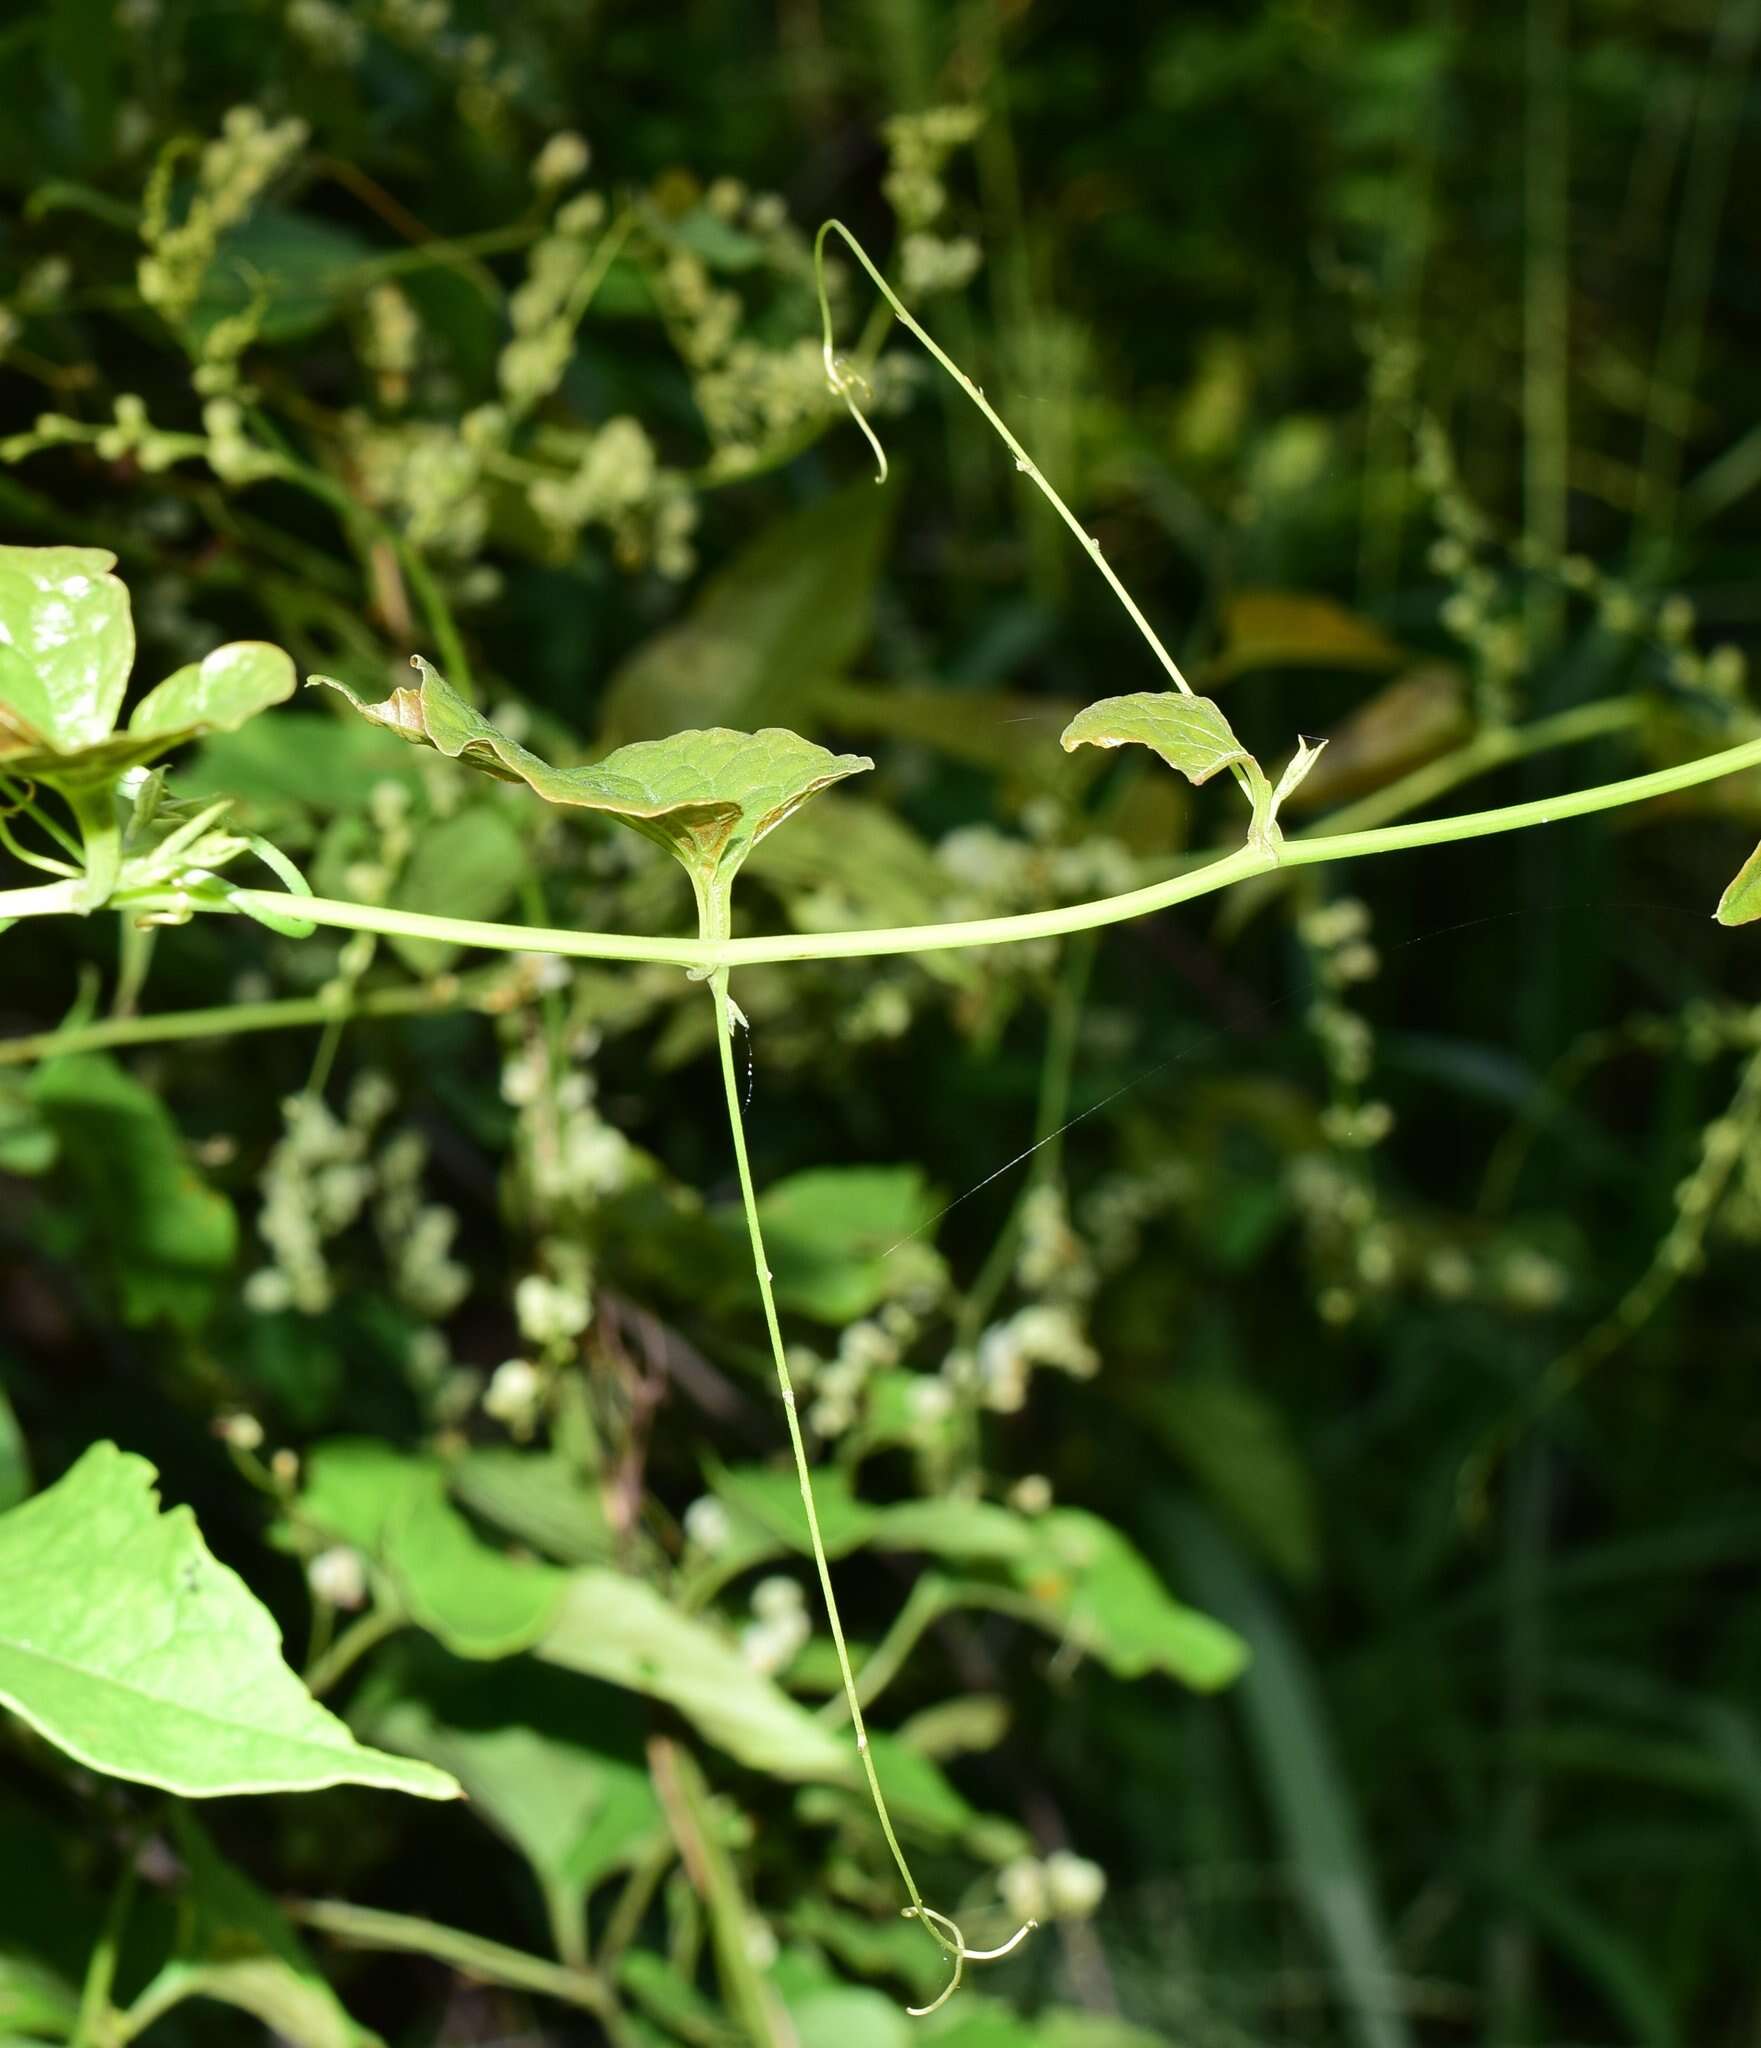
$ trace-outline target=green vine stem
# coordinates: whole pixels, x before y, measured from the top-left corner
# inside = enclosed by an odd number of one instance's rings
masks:
[[[1376,856],[1548,825],[1680,792],[1761,765],[1760,738],[1694,760],[1560,796],[1474,813],[1359,831],[1288,839],[1278,848],[1244,846],[1189,871],[1133,891],[1049,910],[905,927],[713,940],[577,931],[447,918],[341,901],[259,890],[124,892],[116,907],[137,912],[168,908],[219,913],[240,909],[296,915],[320,926],[452,942],[467,948],[670,965],[709,975],[720,967],[924,953],[1063,936],[1174,907],[1275,870]],[[52,884],[0,893],[0,920],[74,909],[74,885]]]
[[[930,2006],[909,2009],[915,2017],[936,2011],[958,1989],[966,1962],[995,1960],[1010,1953],[1036,1924],[1029,1919],[1004,1945],[988,1951],[970,1949],[957,1923],[926,1905],[900,1843],[879,1780],[818,1519],[807,1450],[774,1297],[748,1155],[732,1041],[736,1011],[730,999],[727,966],[718,966],[709,977],[725,1100],[755,1272],[778,1381],[813,1556],[859,1756],[879,1824],[910,1901],[905,1917],[917,1918],[953,1961],[951,1980]]]

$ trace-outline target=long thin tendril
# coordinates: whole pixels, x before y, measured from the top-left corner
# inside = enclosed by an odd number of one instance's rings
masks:
[[[959,1926],[951,1918],[926,1905],[900,1843],[878,1777],[820,1528],[808,1456],[778,1317],[748,1157],[732,1041],[736,1011],[728,993],[728,970],[723,966],[708,978],[716,1014],[716,1036],[730,1130],[754,1265],[815,1564],[861,1764],[880,1827],[910,1902],[904,1917],[917,1919],[952,1961],[952,1977],[939,1996],[927,2007],[907,2009],[916,2017],[937,2011],[960,1985],[966,1962],[994,1960],[1010,1953],[1037,1924],[1029,1919],[1003,1946],[993,1950],[970,1949]]]

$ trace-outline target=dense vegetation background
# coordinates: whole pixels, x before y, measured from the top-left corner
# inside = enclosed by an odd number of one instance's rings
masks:
[[[755,858],[742,928],[817,930],[987,914],[1122,890],[1241,830],[1228,793],[1056,744],[1073,708],[1162,680],[1126,617],[974,411],[837,267],[839,345],[866,366],[889,482],[823,383],[809,245],[828,213],[850,225],[1059,486],[1192,674],[1262,753],[1332,734],[1293,825],[1514,802],[1708,751],[1759,730],[1744,663],[1761,621],[1761,214],[1756,0],[1090,5],[1053,0],[796,0],[647,7],[540,0],[40,0],[0,26],[0,541],[110,547],[133,593],[144,681],[243,636],[380,697],[417,651],[559,758],[692,725],[781,723],[877,759]],[[1754,1903],[1761,1844],[1761,1430],[1753,1395],[1761,1186],[1761,1032],[1750,943],[1708,916],[1761,811],[1753,776],[1632,813],[1299,876],[1055,946],[750,970],[751,1132],[821,1459],[872,1503],[987,1498],[1024,1524],[1087,1509],[1253,1652],[1236,1681],[1174,1649],[1129,1551],[1082,1633],[1059,1575],[874,1535],[838,1565],[855,1635],[874,1645],[914,1596],[927,1625],[876,1708],[911,1776],[915,1848],[978,1939],[1037,1907],[1052,1925],[947,2011],[958,2042],[1273,2044],[1751,2044],[1761,2028]],[[0,2034],[65,2039],[95,1926],[126,1862],[144,1873],[117,1980],[126,1999],[177,1942],[209,1963],[269,1939],[239,1904],[177,1909],[213,1844],[266,1895],[374,1908],[608,1973],[610,2021],[450,1948],[414,1958],[356,1916],[305,1931],[357,2023],[397,2042],[750,2039],[891,2043],[940,1976],[854,1791],[766,1772],[660,1686],[350,1632],[411,1598],[358,1501],[436,1458],[476,1541],[658,1586],[771,1688],[817,1706],[836,1681],[774,1491],[785,1471],[700,992],[670,969],[581,969],[207,918],[147,933],[101,919],[23,922],[0,941],[0,1492],[10,1505],[105,1436],[144,1454],[281,1622],[290,1656],[366,1735],[460,1771],[471,1810],[358,1791],[204,1805],[200,1839],[151,1792],[72,1770],[16,1721],[0,1732]],[[177,758],[175,796],[226,795],[329,896],[601,930],[687,929],[687,892],[648,849],[372,734],[315,693]],[[247,2000],[176,2005],[158,2037],[240,2038]],[[201,1038],[147,1020],[221,1005],[240,1029]],[[308,2042],[348,2038],[330,2007],[274,2022]]]

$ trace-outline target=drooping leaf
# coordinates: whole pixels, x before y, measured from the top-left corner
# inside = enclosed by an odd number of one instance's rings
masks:
[[[175,671],[146,695],[130,714],[127,731],[134,736],[162,739],[168,746],[203,732],[235,732],[260,712],[292,696],[297,678],[291,658],[279,647],[255,641],[223,644],[201,660]]]
[[[298,2048],[375,2048],[379,2038],[353,2021],[276,1903],[221,1857],[202,1829],[181,1809],[173,1815],[173,1834],[186,1877],[177,1897],[178,1925],[175,1951],[156,1973],[144,1994],[162,2009],[190,1998],[208,1998],[253,2016],[277,2039]]]
[[[771,526],[705,585],[685,620],[648,639],[614,674],[607,689],[604,714],[607,739],[618,742],[657,739],[684,727],[794,723],[809,716],[817,686],[842,674],[869,637],[873,592],[895,497],[864,483],[805,507]]]
[[[186,1328],[201,1321],[235,1256],[238,1223],[229,1200],[202,1182],[163,1103],[112,1060],[100,1054],[78,1054],[50,1061],[33,1076],[31,1098],[55,1133],[63,1170],[77,1191],[82,1247],[103,1260],[114,1275],[125,1322],[142,1325],[163,1317]]]
[[[631,743],[590,767],[557,769],[500,731],[455,693],[438,671],[418,659],[420,687],[400,689],[379,705],[367,705],[342,683],[321,676],[311,679],[342,691],[362,714],[416,744],[424,744],[506,780],[523,781],[548,802],[590,809],[616,819],[669,849],[696,879],[731,876],[755,844],[817,790],[873,766],[864,756],[836,755],[779,727],[748,733],[719,728],[675,733],[664,740]]]
[[[1715,915],[1718,922],[1728,927],[1740,926],[1761,918],[1761,845],[1745,861],[1721,896]]]
[[[104,550],[72,547],[0,547],[0,764],[37,755],[75,752],[103,740],[112,731],[134,661],[134,632],[127,591],[113,573],[115,556]]]
[[[1202,1692],[1231,1684],[1247,1664],[1247,1647],[1229,1628],[1173,1598],[1148,1562],[1123,1533],[1098,1516],[1077,1508],[1057,1508],[1032,1519],[1033,1550],[1011,1568],[1016,1582],[1075,1643],[1120,1677],[1137,1678],[1157,1669]]]
[[[1250,759],[1219,707],[1210,699],[1173,692],[1142,692],[1098,701],[1079,713],[1064,730],[1061,743],[1067,753],[1084,744],[1112,748],[1127,744],[1143,744],[1195,784],[1202,784],[1222,769]]]
[[[57,1484],[0,1517],[0,1699],[57,1747],[93,1769],[193,1797],[304,1790],[345,1783],[381,1786],[435,1799],[454,1796],[459,1788],[440,1770],[368,1749],[310,1695],[282,1660],[276,1623],[235,1573],[212,1558],[187,1507],[159,1513],[152,1466],[106,1442],[95,1444]]]
[[[509,1556],[482,1539],[447,1498],[446,1470],[435,1460],[409,1456],[373,1439],[336,1439],[317,1446],[309,1456],[298,1511],[330,1538],[353,1544],[388,1573],[411,1618],[461,1657],[491,1659],[508,1656],[530,1646],[547,1630],[563,1589],[563,1575],[545,1564]]]
[[[790,1782],[844,1782],[854,1780],[854,1749],[744,1661],[738,1649],[709,1623],[677,1610],[654,1587],[611,1570],[591,1567],[572,1574],[550,1630],[534,1649],[546,1661],[663,1700],[683,1714],[706,1740],[749,1767]]]
[[[374,1670],[350,1715],[359,1732],[382,1746],[431,1762],[459,1779],[476,1815],[507,1838],[532,1867],[547,1896],[579,1906],[600,1878],[632,1861],[656,1835],[661,1816],[644,1757],[645,1712],[628,1696],[526,1658],[491,1671],[430,1654],[395,1657]]]

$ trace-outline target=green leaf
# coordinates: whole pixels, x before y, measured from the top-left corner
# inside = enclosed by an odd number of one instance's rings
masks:
[[[1761,918],[1761,845],[1748,857],[1721,896],[1715,914],[1717,921],[1728,927],[1740,926]]]
[[[0,1699],[58,1748],[95,1770],[194,1797],[311,1789],[345,1783],[379,1786],[431,1798],[453,1797],[459,1788],[442,1772],[365,1748],[309,1694],[281,1659],[277,1625],[235,1573],[212,1558],[187,1507],[159,1514],[152,1466],[106,1442],[93,1445],[60,1482],[0,1517]]]
[[[1437,662],[1392,682],[1362,703],[1327,734],[1326,754],[1287,800],[1292,810],[1314,810],[1377,790],[1464,742],[1473,729],[1465,677],[1460,670]]]
[[[1032,1526],[1026,1518],[993,1504],[947,1496],[874,1507],[855,1498],[848,1475],[829,1466],[814,1476],[817,1518],[828,1556],[838,1557],[860,1548],[923,1553],[963,1562],[1003,1562],[1027,1558],[1033,1551]],[[811,1555],[811,1545],[797,1479],[792,1471],[747,1467],[712,1469],[712,1489],[734,1512],[798,1554]]]
[[[616,672],[608,685],[603,713],[607,737],[616,741],[658,739],[679,728],[707,725],[792,724],[810,714],[818,687],[843,673],[870,635],[875,583],[897,494],[878,491],[865,482],[829,498],[813,502],[769,527],[705,586],[684,621],[646,640]]]
[[[262,207],[224,236],[206,272],[187,323],[193,340],[201,341],[221,320],[255,313],[259,340],[272,344],[301,339],[318,331],[343,310],[373,247],[362,238],[334,224],[276,207]]]
[[[33,1076],[31,1099],[55,1132],[63,1171],[78,1193],[78,1226],[115,1276],[124,1321],[139,1326],[163,1317],[186,1329],[200,1323],[235,1256],[238,1223],[229,1200],[203,1183],[190,1163],[175,1124],[160,1099],[103,1054],[79,1054],[52,1060]]]
[[[235,732],[260,712],[292,696],[297,678],[291,658],[281,649],[264,642],[247,641],[222,645],[197,662],[179,669],[156,686],[137,704],[127,724],[130,735],[160,739],[168,747],[206,731]]]
[[[779,1305],[838,1327],[853,1322],[888,1300],[940,1275],[941,1263],[928,1241],[917,1241],[935,1220],[941,1204],[916,1166],[811,1168],[770,1185],[759,1198],[758,1208]],[[729,1227],[744,1230],[744,1217],[730,1213]]]
[[[1061,744],[1067,753],[1084,744],[1113,748],[1126,744],[1144,744],[1195,784],[1202,784],[1225,767],[1252,759],[1213,700],[1174,692],[1143,692],[1100,700],[1079,713],[1063,731]]]
[[[938,2048],[1170,2048],[1166,2037],[1111,2016],[1051,2007],[1027,2022],[999,2003],[979,1998],[963,1998],[950,2009],[949,2023],[934,2036]]]
[[[0,1386],[0,1514],[29,1496],[32,1484],[28,1447],[4,1388]]]
[[[644,1754],[645,1715],[630,1697],[525,1659],[491,1671],[430,1655],[389,1658],[373,1671],[350,1718],[375,1743],[430,1762],[457,1777],[476,1816],[503,1835],[532,1867],[547,1898],[564,1901],[576,1915],[590,1890],[602,1877],[637,1860],[662,1825]]]
[[[548,1629],[563,1589],[564,1576],[547,1565],[506,1555],[481,1539],[448,1499],[446,1470],[436,1461],[407,1456],[375,1439],[335,1439],[313,1449],[299,1506],[301,1516],[331,1537],[355,1545],[387,1572],[410,1617],[462,1658],[502,1658],[533,1645]]]
[[[666,739],[625,745],[592,767],[557,769],[505,735],[452,690],[440,673],[418,658],[421,686],[401,689],[379,705],[367,705],[342,683],[322,676],[311,680],[341,691],[363,715],[414,743],[427,745],[505,780],[523,781],[548,802],[597,810],[664,846],[703,884],[732,876],[753,846],[816,791],[874,764],[863,756],[835,755],[779,727],[748,734],[721,728],[676,733]]]
[[[486,921],[500,916],[514,900],[530,863],[518,833],[499,810],[479,803],[425,828],[391,895],[394,909]],[[424,975],[444,972],[463,950],[454,944],[395,936],[389,942],[413,970]]]
[[[738,1649],[709,1623],[678,1611],[653,1586],[607,1569],[587,1568],[572,1575],[550,1630],[534,1651],[543,1660],[665,1701],[683,1714],[706,1740],[747,1766],[788,1782],[854,1782],[856,1761],[852,1747],[745,1662]]]
[[[40,2038],[63,2041],[73,2035],[79,2004],[77,1988],[47,1965],[28,1956],[0,1953],[0,2044],[12,2048],[12,2044]]]
[[[563,1565],[609,1560],[615,1541],[599,1489],[586,1481],[573,1460],[556,1452],[518,1450],[510,1446],[489,1445],[471,1449],[447,1464],[447,1479],[454,1497],[474,1514]]]
[[[116,557],[105,550],[70,547],[0,547],[0,764],[36,755],[75,752],[105,739],[113,729],[132,666],[135,640],[128,593],[113,573]]]
[[[1150,1565],[1122,1533],[1100,1517],[1076,1508],[1059,1508],[1032,1519],[1033,1550],[1012,1568],[1016,1581],[1072,1641],[1120,1677],[1137,1678],[1157,1669],[1196,1689],[1209,1692],[1230,1684],[1247,1665],[1247,1648],[1230,1629],[1172,1598]]]
[[[175,1953],[157,1973],[141,1996],[159,2010],[192,1997],[214,2000],[251,2015],[291,2048],[367,2048],[379,2038],[353,2021],[276,1904],[222,1857],[186,1811],[172,1814],[173,1836],[187,1876],[178,1896],[178,1927]]]

